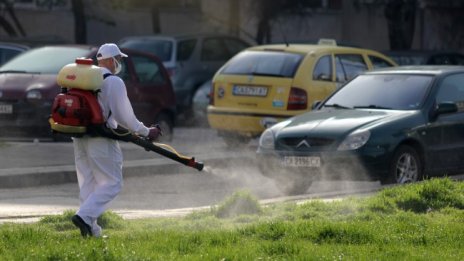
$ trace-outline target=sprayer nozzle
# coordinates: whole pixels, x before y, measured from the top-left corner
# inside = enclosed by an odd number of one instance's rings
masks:
[[[202,171],[204,166],[205,165],[201,162],[199,162],[195,161],[194,157],[192,157],[187,164],[188,166],[196,169],[200,171]]]
[[[201,162],[196,162],[195,167],[198,171],[202,171],[204,167],[204,164]]]

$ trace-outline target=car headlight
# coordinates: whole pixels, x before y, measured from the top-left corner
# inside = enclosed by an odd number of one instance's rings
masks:
[[[273,131],[270,129],[266,129],[261,135],[259,141],[259,146],[264,149],[274,149],[275,147],[274,142],[275,140]]]
[[[338,150],[342,151],[349,150],[354,150],[359,148],[366,144],[370,136],[370,131],[366,130],[362,130],[364,131],[355,131],[349,134],[338,147]]]
[[[38,90],[31,90],[27,92],[26,97],[27,99],[32,100],[38,100],[42,99],[42,95],[40,91]]]

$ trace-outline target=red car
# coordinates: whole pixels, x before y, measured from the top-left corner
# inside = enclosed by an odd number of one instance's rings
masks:
[[[51,137],[51,132],[48,121],[51,110],[51,106],[56,95],[61,91],[55,80],[59,71],[64,65],[74,62],[77,57],[84,57],[94,59],[98,48],[94,46],[70,45],[61,45],[59,46],[46,46],[29,50],[0,67],[0,136],[7,137]],[[161,61],[153,55],[128,49],[122,49],[129,57],[124,59],[122,71],[119,75],[125,82],[128,95],[136,115],[146,126],[156,123],[160,124],[164,134],[164,140],[171,140],[175,120],[175,110],[176,104],[174,91],[168,74]]]

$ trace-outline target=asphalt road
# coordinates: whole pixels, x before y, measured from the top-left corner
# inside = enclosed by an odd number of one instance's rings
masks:
[[[243,190],[248,191],[264,202],[296,200],[306,200],[310,198],[336,197],[345,194],[372,192],[380,188],[378,182],[352,182],[348,181],[332,182],[317,182],[308,190],[307,194],[294,197],[286,197],[279,192],[274,181],[263,176],[259,172],[254,166],[241,165],[237,167],[214,168],[211,173],[187,171],[183,173],[173,174],[155,173],[149,176],[125,178],[124,185],[122,192],[110,205],[110,209],[120,214],[125,218],[133,218],[183,215],[195,210],[208,208],[221,202],[236,191]],[[26,222],[35,221],[43,215],[59,214],[65,210],[78,208],[78,191],[77,184],[70,183],[59,185],[29,188],[7,189],[0,189],[0,222]]]

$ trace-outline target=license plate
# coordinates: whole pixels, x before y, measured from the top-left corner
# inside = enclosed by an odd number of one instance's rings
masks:
[[[299,156],[287,156],[282,159],[282,163],[284,166],[295,167],[320,167],[321,165],[320,157],[314,157],[316,156],[311,157]]]
[[[0,114],[12,114],[13,112],[13,106],[10,104],[0,104]]]
[[[262,97],[267,96],[268,88],[266,87],[249,86],[239,85],[235,85],[233,88],[233,92],[232,90],[233,95],[240,96],[257,96]]]

